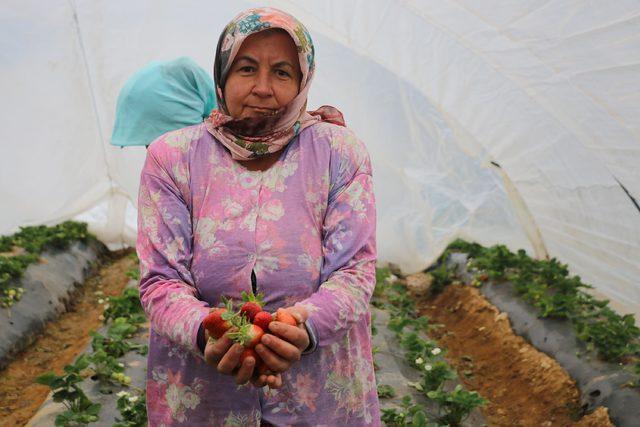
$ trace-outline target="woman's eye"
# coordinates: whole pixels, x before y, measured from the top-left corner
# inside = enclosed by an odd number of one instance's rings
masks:
[[[277,70],[276,73],[279,77],[290,77],[290,74],[287,72],[283,70]]]
[[[244,67],[240,67],[239,70],[240,72],[249,73],[254,71],[254,67],[250,66],[242,66]]]

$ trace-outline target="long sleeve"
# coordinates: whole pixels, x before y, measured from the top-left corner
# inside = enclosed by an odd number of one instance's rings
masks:
[[[142,305],[155,331],[196,354],[200,354],[197,343],[198,330],[202,320],[208,312],[205,302],[199,300],[197,291],[190,271],[192,256],[192,236],[191,215],[180,188],[188,189],[185,173],[186,167],[180,164],[179,156],[160,140],[149,148],[141,176],[138,205],[138,225],[137,248],[141,271],[140,286],[140,296]]]
[[[376,217],[370,161],[364,145],[347,129],[332,136],[332,152],[331,181],[328,204],[323,226],[323,235],[322,246],[324,262],[321,272],[321,284],[318,290],[309,298],[299,303],[307,309],[310,314],[308,322],[313,330],[318,346],[327,346],[341,339],[356,322],[364,321],[369,311],[369,302],[375,286],[376,243],[375,238]]]

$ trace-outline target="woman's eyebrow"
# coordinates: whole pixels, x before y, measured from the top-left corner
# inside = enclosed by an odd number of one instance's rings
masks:
[[[242,56],[235,58],[237,59],[233,62],[237,62],[235,63],[242,61],[242,60],[247,61],[253,64],[258,64],[258,61],[254,58],[246,55],[242,55]]]
[[[287,61],[282,61],[275,63],[273,66],[273,68],[277,68],[287,66],[291,68],[295,68],[291,62]]]

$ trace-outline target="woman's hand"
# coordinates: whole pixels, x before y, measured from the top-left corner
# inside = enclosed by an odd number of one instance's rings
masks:
[[[254,386],[259,387],[266,385],[274,389],[282,387],[282,380],[280,374],[268,375],[254,375],[254,369],[257,361],[252,357],[247,357],[240,365],[240,357],[245,349],[241,344],[235,343],[225,334],[220,338],[216,340],[208,337],[208,333],[206,333],[207,341],[204,352],[205,361],[210,365],[214,367],[222,374],[234,376],[236,384],[241,385],[251,381]]]
[[[212,366],[216,367],[217,371],[226,375],[233,375],[237,384],[244,384],[250,380],[253,374],[255,364],[255,360],[251,357],[246,358],[240,366],[240,357],[245,348],[240,344],[234,343],[226,334],[217,340],[209,338],[205,347],[204,356],[206,362]]]
[[[258,354],[271,371],[279,373],[284,372],[290,368],[293,363],[300,360],[302,353],[309,345],[310,339],[306,329],[304,323],[308,317],[307,311],[301,307],[289,307],[286,310],[295,317],[299,325],[293,326],[280,322],[272,322],[269,326],[269,332],[262,337],[260,343],[256,345],[255,349]]]

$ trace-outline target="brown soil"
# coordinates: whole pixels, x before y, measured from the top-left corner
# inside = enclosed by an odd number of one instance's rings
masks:
[[[34,383],[36,377],[50,371],[60,374],[64,366],[73,362],[76,357],[85,350],[90,341],[89,331],[97,329],[103,324],[99,318],[103,312],[103,307],[98,303],[98,299],[120,294],[130,279],[126,276],[126,272],[137,267],[135,259],[127,255],[134,254],[133,250],[127,250],[112,253],[97,275],[89,279],[73,299],[69,312],[62,314],[58,320],[49,324],[45,332],[27,349],[16,357],[14,361],[4,370],[0,372],[0,426],[6,427],[22,426],[26,424],[46,398],[50,390],[47,386]],[[97,291],[103,292],[105,296],[96,296]]]
[[[595,412],[576,421],[580,417],[579,392],[575,383],[556,361],[529,344],[512,330],[506,313],[502,313],[484,298],[477,289],[462,285],[449,285],[440,295],[419,301],[421,313],[428,316],[434,323],[443,324],[443,328],[434,329],[433,337],[448,350],[447,359],[458,371],[460,379],[467,389],[478,391],[488,402],[483,412],[490,426],[576,426],[585,427],[614,426],[609,420],[606,408],[599,408]]]

